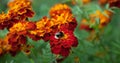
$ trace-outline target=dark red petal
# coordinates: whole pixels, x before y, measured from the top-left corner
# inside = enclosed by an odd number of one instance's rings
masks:
[[[68,56],[70,52],[70,48],[62,48],[61,52],[60,53],[61,55],[66,57],[67,56]]]
[[[51,48],[52,53],[56,54],[60,54],[61,50],[61,46],[57,45],[52,47]]]
[[[50,40],[50,35],[51,37],[50,33],[45,33],[43,37],[43,39],[45,42],[49,40]]]
[[[25,36],[21,35],[18,40],[19,40],[20,44],[26,44],[27,40],[27,38]]]
[[[27,9],[27,11],[25,15],[28,17],[33,17],[34,16],[34,12],[31,10]]]

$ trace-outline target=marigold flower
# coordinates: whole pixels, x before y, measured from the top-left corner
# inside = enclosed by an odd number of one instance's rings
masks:
[[[102,12],[98,10],[96,12],[97,16],[100,20],[99,28],[101,28],[105,26],[109,23],[111,18],[110,17],[112,16],[112,12],[108,10],[104,10],[104,12]]]
[[[13,19],[13,17],[17,17],[22,20],[24,20],[28,17],[33,17],[34,13],[32,10],[31,6],[31,2],[28,0],[14,0],[13,2],[9,2],[8,5],[10,9],[8,12],[8,15],[12,17]],[[20,17],[18,17],[18,16],[19,16]]]
[[[64,27],[61,26],[59,30],[58,28],[57,31],[55,28],[53,32],[50,33],[52,33],[50,38],[50,42],[51,48],[52,53],[57,54],[59,54],[63,56],[68,56],[70,52],[71,47],[76,47],[78,44],[77,38],[74,36],[73,31],[71,31],[65,28],[65,29],[63,29]]]
[[[105,26],[110,22],[111,18],[109,17],[111,17],[113,13],[109,10],[104,10],[102,13],[100,10],[96,10],[95,14],[90,14],[89,19],[90,17],[89,21],[85,19],[82,20],[80,24],[80,29],[83,29],[87,31],[92,31],[94,26],[97,26],[99,27],[97,28],[103,28]],[[99,19],[99,24],[97,25],[96,22],[97,22],[96,19]],[[93,27],[90,28],[90,25],[93,25]]]
[[[34,13],[32,10],[31,6],[31,2],[28,0],[15,0],[11,2],[10,1],[8,5],[9,7],[8,13],[7,14],[1,13],[3,14],[0,14],[1,19],[0,17],[0,29],[8,28],[6,29],[8,29],[13,26],[13,24],[19,21],[21,21],[25,20],[29,17],[33,17]]]

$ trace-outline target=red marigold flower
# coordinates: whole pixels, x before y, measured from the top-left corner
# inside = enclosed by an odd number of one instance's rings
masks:
[[[54,32],[51,32],[50,42],[51,48],[52,53],[57,54],[59,54],[63,56],[68,56],[70,51],[71,47],[76,47],[78,44],[77,38],[74,36],[73,31],[71,31],[67,29],[61,29],[65,27],[60,27],[62,28],[56,30],[56,29],[52,31]]]
[[[51,22],[54,23],[54,26],[58,26],[58,27],[61,26],[63,24],[67,25],[70,30],[70,27],[68,26],[73,25],[71,28],[74,29],[74,27],[76,27],[77,23],[76,23],[75,17],[74,18],[72,12],[69,6],[67,6],[66,4],[57,4],[50,9],[50,16],[51,16],[51,19],[50,20]],[[75,25],[73,25],[74,23]],[[68,24],[68,23],[70,23]],[[72,27],[73,27],[73,28]]]

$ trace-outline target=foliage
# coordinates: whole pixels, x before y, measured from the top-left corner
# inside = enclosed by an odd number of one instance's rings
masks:
[[[70,6],[72,10],[72,12],[77,20],[78,25],[77,26],[75,29],[74,34],[77,38],[79,43],[77,47],[72,47],[72,51],[69,56],[64,59],[61,63],[119,63],[120,61],[120,31],[120,17],[120,8],[109,8],[109,4],[105,4],[104,6],[100,6],[97,2],[99,1],[97,0],[92,0],[92,1],[87,3],[87,4],[82,3],[82,0],[75,0],[78,3],[74,4],[73,5],[74,0],[37,0],[33,0],[32,5],[34,12],[35,10],[35,16],[32,18],[30,18],[27,20],[34,21],[38,20],[44,16],[49,16],[49,9],[54,5],[58,3],[64,3]],[[58,57],[53,54],[52,53],[50,47],[49,40],[48,42],[44,42],[44,40],[41,40],[35,41],[28,37],[26,38],[28,39],[27,43],[34,46],[34,47],[30,49],[31,51],[29,55],[27,55],[23,52],[19,52],[16,56],[11,56],[10,54],[6,54],[2,56],[0,56],[0,63],[57,63],[56,59],[59,58],[61,58],[61,56],[58,56]],[[95,13],[97,9],[98,10],[105,11],[103,10],[108,9],[112,11],[113,13],[112,18],[111,16],[111,21],[101,29],[104,31],[101,31],[97,26],[99,25],[94,25],[96,26],[90,24],[91,28],[93,27],[95,32],[96,33],[91,34],[91,31],[81,30],[80,29],[80,23],[81,23],[83,18],[87,18],[85,19],[89,20],[89,15]],[[3,10],[5,13],[8,9],[6,3],[7,5],[7,0],[0,0],[0,10],[1,14]],[[2,30],[0,30],[0,38],[3,38],[8,32],[8,30],[6,29]],[[98,23],[99,24],[99,20],[96,20]],[[90,41],[89,39],[90,36]]]

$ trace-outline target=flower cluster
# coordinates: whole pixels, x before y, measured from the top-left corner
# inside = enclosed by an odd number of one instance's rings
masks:
[[[9,32],[5,38],[4,40],[1,40],[1,44],[7,46],[8,44],[9,48],[7,47],[1,47],[1,50],[4,49],[2,53],[1,51],[1,54],[4,54],[4,50],[6,52],[12,53],[10,54],[13,55],[13,56],[17,54],[16,53],[22,50],[26,50],[24,49],[28,50],[27,47],[29,48],[29,47],[26,42],[27,42],[27,38],[26,40],[27,35],[26,35],[28,31],[33,29],[34,27],[35,29],[34,25],[35,27],[34,23],[25,21],[28,19],[26,18],[33,17],[34,13],[32,10],[31,3],[29,0],[15,0],[11,2],[10,1],[8,5],[9,9],[7,13],[6,14],[4,13],[0,14],[0,30],[5,29],[3,28],[7,28]],[[2,43],[4,42],[5,44]],[[22,48],[25,47],[27,48]]]
[[[36,41],[42,39],[46,41],[49,41],[52,53],[59,55],[66,56],[68,56],[70,52],[71,47],[76,47],[78,45],[78,41],[76,37],[75,37],[73,32],[77,25],[77,23],[75,17],[74,17],[70,8],[70,7],[65,4],[57,4],[51,8],[49,13],[50,15],[49,19],[47,16],[44,17],[38,21],[32,22],[34,21],[28,21],[28,18],[34,16],[34,13],[31,6],[31,2],[28,0],[15,0],[11,2],[10,1],[8,5],[9,9],[7,13],[6,14],[4,13],[0,14],[0,28],[1,30],[5,28],[7,28],[9,32],[8,33],[5,38],[5,40],[0,40],[0,55],[1,55],[5,52],[7,52],[14,56],[18,53],[17,52],[23,51],[28,52],[30,47],[27,43],[27,37],[30,37],[31,39]]]

